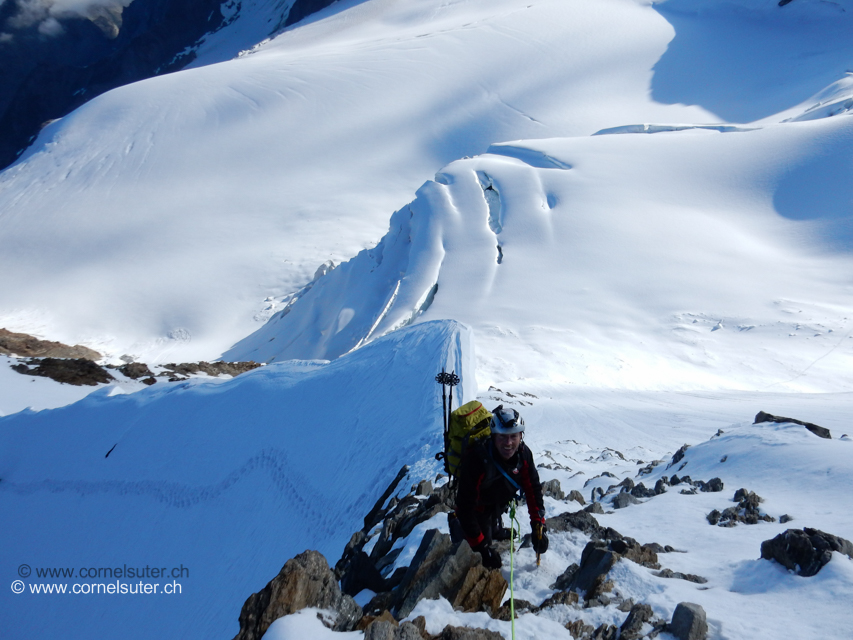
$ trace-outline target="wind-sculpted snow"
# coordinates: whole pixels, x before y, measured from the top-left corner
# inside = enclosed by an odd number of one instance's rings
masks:
[[[128,396],[95,395],[62,409],[20,413],[0,419],[0,501],[7,525],[0,536],[5,553],[4,573],[11,576],[22,562],[33,567],[187,566],[181,596],[132,597],[83,605],[73,597],[4,594],[0,608],[0,628],[9,636],[14,621],[27,620],[27,638],[45,638],[64,628],[70,638],[83,629],[90,636],[111,637],[119,627],[124,638],[182,637],[195,638],[231,637],[236,633],[240,604],[277,572],[285,560],[311,546],[331,556],[339,551],[401,465],[413,464],[413,473],[434,475],[438,465],[432,457],[442,443],[440,387],[433,378],[442,368],[459,373],[463,382],[456,389],[458,401],[472,399],[477,387],[467,329],[454,322],[431,322],[397,332],[334,362],[294,362],[271,365],[222,383],[156,387]],[[105,582],[77,578],[73,582]]]
[[[453,162],[419,190],[415,202],[393,214],[390,231],[379,244],[321,278],[310,292],[225,356],[231,359],[333,358],[404,325],[432,318],[458,318],[476,328],[481,368],[490,382],[523,378],[633,388],[698,387],[846,390],[853,370],[853,241],[842,231],[852,215],[849,148],[853,140],[853,119],[833,118],[808,123],[776,125],[733,133],[676,127],[653,136],[605,136],[520,142],[492,147],[497,153]]]
[[[256,320],[269,298],[281,300],[305,287],[320,264],[347,260],[378,241],[388,227],[389,215],[410,200],[417,187],[453,159],[484,152],[495,141],[588,133],[635,121],[716,121],[707,111],[688,105],[661,105],[648,98],[651,70],[672,37],[671,27],[653,8],[624,0],[461,0],[339,2],[267,42],[252,41],[269,33],[291,5],[290,0],[244,1],[234,22],[199,45],[199,67],[129,85],[99,96],[59,121],[48,125],[19,161],[0,175],[0,328],[94,348],[115,361],[125,353],[147,362],[211,360],[260,327]],[[240,49],[252,50],[237,59],[211,64],[235,56]]]

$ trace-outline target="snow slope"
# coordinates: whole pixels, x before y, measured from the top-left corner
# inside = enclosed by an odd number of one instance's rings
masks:
[[[379,244],[323,277],[304,296],[225,356],[229,358],[264,360],[339,356],[363,342],[417,319],[457,318],[476,330],[484,382],[495,384],[523,378],[533,387],[546,381],[619,388],[714,388],[851,391],[853,364],[853,241],[849,226],[853,211],[853,117],[836,117],[725,133],[700,129],[493,144],[488,154],[451,163],[420,189],[416,200],[393,215],[390,231]]]
[[[472,399],[476,385],[468,330],[454,322],[435,322],[393,334],[335,362],[294,362],[261,368],[224,383],[189,383],[114,397],[99,393],[63,409],[21,413],[0,419],[0,495],[5,523],[0,538],[4,550],[1,574],[17,578],[19,565],[28,564],[33,572],[27,584],[62,582],[36,579],[37,568],[74,567],[78,574],[66,584],[104,582],[79,577],[80,568],[146,567],[187,568],[190,575],[178,576],[183,592],[173,595],[49,595],[6,591],[0,601],[0,636],[38,638],[120,637],[127,639],[233,637],[242,602],[277,573],[286,559],[308,548],[318,548],[334,562],[366,513],[402,465],[430,459],[441,444],[440,392],[433,377],[443,367],[463,374],[459,397]],[[413,478],[425,470],[415,465]]]
[[[651,73],[673,36],[672,26],[647,3],[630,0],[469,0],[449,2],[434,0],[342,0],[244,57],[152,79],[109,92],[47,128],[19,162],[0,174],[0,326],[73,344],[86,344],[113,358],[126,354],[151,362],[213,359],[267,320],[281,300],[309,283],[318,267],[329,260],[338,263],[375,244],[387,228],[388,218],[441,166],[457,158],[485,152],[490,144],[503,140],[591,134],[600,129],[637,121],[717,121],[702,107],[660,104],[650,97]]]

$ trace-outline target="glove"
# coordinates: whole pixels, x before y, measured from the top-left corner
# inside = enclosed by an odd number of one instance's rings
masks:
[[[496,552],[492,546],[484,541],[472,549],[481,555],[483,566],[489,569],[500,569],[502,565],[500,555]]]
[[[537,554],[543,554],[548,550],[549,542],[546,532],[546,528],[544,524],[538,523],[533,524],[533,531],[531,538],[532,547]]]

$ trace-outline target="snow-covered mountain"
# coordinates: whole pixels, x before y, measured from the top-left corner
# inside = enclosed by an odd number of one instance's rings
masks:
[[[844,435],[853,402],[853,2],[750,0],[339,0],[265,41],[276,3],[243,3],[238,19],[200,42],[191,68],[109,91],[46,128],[21,158],[0,175],[0,328],[97,349],[113,364],[126,355],[151,364],[220,358],[272,363],[232,380],[107,385],[87,394],[11,372],[0,374],[0,451],[0,501],[5,518],[2,571],[10,583],[43,568],[140,566],[189,568],[180,596],[82,596],[7,592],[0,601],[0,637],[28,637],[233,637],[241,603],[304,548],[320,549],[333,563],[376,499],[404,462],[412,467],[406,482],[435,477],[441,440],[441,398],[433,377],[443,366],[463,374],[459,398],[513,404],[523,413],[542,476],[584,493],[622,479],[690,444],[686,459],[694,479],[723,478],[726,494],[681,495],[677,490],[596,518],[627,535],[687,552],[667,556],[668,568],[708,578],[704,586],[656,577],[625,563],[612,576],[619,590],[668,618],[681,600],[700,603],[708,612],[712,638],[846,637],[852,620],[842,604],[853,592],[851,561],[837,553],[819,577],[801,578],[757,557],[760,543],[793,526],[819,528],[853,540],[843,489],[853,471]],[[542,567],[517,566],[519,596],[539,601],[586,543],[582,535],[555,535]],[[795,520],[729,528],[708,525],[707,512],[724,508],[741,485],[765,497],[765,512]],[[520,637],[571,637],[564,623],[577,617],[614,624],[625,612],[606,606],[528,618]],[[433,628],[449,622],[509,631],[485,614],[459,614],[440,601],[419,605]],[[750,425],[759,410],[819,423],[834,434],[827,442],[792,426]],[[322,637],[328,632],[309,614],[275,626],[275,638]],[[572,508],[549,500],[549,516]]]
[[[192,63],[203,64],[232,58],[243,48],[247,48],[329,4],[330,0],[202,0],[11,0],[0,4],[0,66],[3,72],[0,88],[0,168],[10,165],[36,136],[45,123],[65,115],[96,96],[119,86],[184,68]]]

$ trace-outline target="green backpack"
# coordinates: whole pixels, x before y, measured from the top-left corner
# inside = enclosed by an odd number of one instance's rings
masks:
[[[490,424],[492,415],[479,401],[474,400],[459,407],[450,414],[448,431],[449,435],[449,447],[447,453],[447,466],[449,474],[454,477],[458,477],[462,457],[469,446],[474,443],[489,437],[491,430]]]

